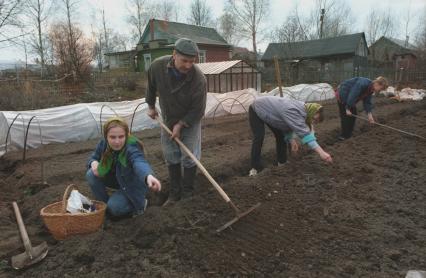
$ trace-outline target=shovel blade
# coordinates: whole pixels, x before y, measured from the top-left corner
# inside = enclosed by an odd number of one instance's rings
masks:
[[[25,252],[12,257],[11,260],[11,264],[14,269],[22,269],[29,266],[41,261],[41,260],[45,258],[48,252],[48,246],[46,242],[44,242],[39,245],[34,247],[32,247],[32,257],[31,257]]]
[[[257,203],[256,205],[250,208],[246,211],[242,213],[240,213],[234,218],[216,230],[217,233],[219,233],[226,229],[250,213],[261,205],[261,203]]]

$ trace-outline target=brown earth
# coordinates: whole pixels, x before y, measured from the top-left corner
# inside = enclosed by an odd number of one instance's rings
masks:
[[[148,158],[164,186],[164,192],[149,196],[151,205],[143,216],[107,223],[105,229],[91,235],[75,237],[65,241],[55,241],[46,230],[39,215],[40,208],[60,199],[67,184],[74,183],[86,194],[90,194],[84,180],[85,162],[98,140],[52,145],[28,151],[26,164],[21,163],[22,152],[9,153],[0,160],[0,277],[239,277],[403,277],[409,269],[426,269],[426,151],[425,142],[358,121],[355,136],[344,142],[337,142],[339,123],[336,104],[326,105],[326,121],[316,127],[320,144],[334,156],[335,164],[327,166],[313,153],[306,150],[298,157],[292,157],[285,167],[274,166],[275,146],[272,136],[268,135],[264,143],[263,158],[265,169],[255,178],[247,177],[249,166],[250,134],[246,115],[232,116],[205,121],[203,131],[203,153],[202,162],[238,206],[245,209],[258,202],[263,203],[258,209],[229,229],[218,235],[213,231],[233,217],[233,213],[200,172],[197,177],[196,196],[169,208],[158,207],[166,198],[168,186],[167,174],[160,147],[158,129],[138,133],[148,151]],[[407,103],[395,103],[379,97],[376,101],[376,112],[379,122],[426,136],[426,102]],[[30,237],[35,245],[46,239],[50,249],[44,261],[24,271],[14,271],[8,266],[10,257],[23,251],[10,201],[18,200]],[[41,161],[43,165],[45,184],[41,180]]]

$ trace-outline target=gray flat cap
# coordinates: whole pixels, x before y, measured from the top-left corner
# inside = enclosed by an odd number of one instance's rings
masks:
[[[191,40],[186,38],[179,38],[175,43],[175,50],[182,54],[190,56],[197,56],[199,52],[199,50],[197,44]]]

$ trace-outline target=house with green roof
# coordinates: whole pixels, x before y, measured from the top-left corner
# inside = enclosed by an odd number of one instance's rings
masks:
[[[230,60],[231,52],[231,47],[221,35],[213,28],[155,19],[151,19],[145,28],[141,38],[137,45],[137,51],[136,58],[138,71],[147,71],[152,61],[159,57],[172,54],[175,41],[180,38],[188,38],[196,42],[200,50],[199,56],[197,62],[201,63],[208,62],[218,62]]]
[[[339,82],[344,79],[351,77],[357,72],[366,67],[368,63],[367,57],[369,52],[364,33],[352,34],[329,38],[283,43],[270,43],[261,59],[265,68],[265,81],[270,82],[274,82],[274,56],[278,59],[280,66],[282,78],[285,82],[295,83],[308,82]]]

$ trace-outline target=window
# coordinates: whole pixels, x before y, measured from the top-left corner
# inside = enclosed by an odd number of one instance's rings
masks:
[[[144,56],[144,61],[145,71],[148,71],[149,68],[151,63],[151,54],[149,53],[147,54],[142,55]]]
[[[199,61],[199,63],[205,63],[206,61],[206,50],[200,50],[198,59]]]

